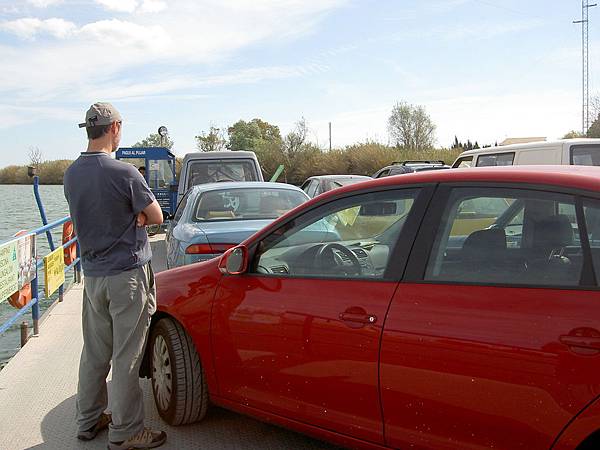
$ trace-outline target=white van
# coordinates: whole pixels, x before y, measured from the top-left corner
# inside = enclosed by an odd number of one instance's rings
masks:
[[[210,152],[198,152],[186,154],[182,166],[179,183],[177,205],[191,186],[201,184],[226,181],[264,181],[262,172],[257,158],[255,153],[250,151],[214,151]]]
[[[451,168],[521,165],[575,165],[600,166],[600,139],[579,138],[581,139],[566,139],[549,142],[543,141],[492,147],[466,151],[460,154]]]

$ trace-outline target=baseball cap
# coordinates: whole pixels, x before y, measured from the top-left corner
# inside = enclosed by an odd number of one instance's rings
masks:
[[[121,115],[112,104],[104,102],[99,102],[90,106],[90,107],[86,113],[85,122],[78,124],[79,128],[110,125],[113,122],[122,120]]]

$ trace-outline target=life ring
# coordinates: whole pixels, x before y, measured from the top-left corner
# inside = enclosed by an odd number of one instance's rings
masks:
[[[64,265],[69,266],[77,259],[77,246],[75,242],[68,247],[64,248]],[[63,245],[72,240],[75,236],[74,227],[72,221],[68,221],[63,224],[62,241]]]
[[[31,286],[29,283],[24,285],[21,289],[10,296],[8,300],[9,304],[15,308],[20,309],[29,303],[32,299],[32,293]],[[16,233],[13,237],[17,237],[28,233],[24,230],[23,230]]]

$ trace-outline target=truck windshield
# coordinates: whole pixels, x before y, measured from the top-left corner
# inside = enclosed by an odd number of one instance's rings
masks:
[[[195,161],[190,164],[187,189],[195,185],[226,181],[258,181],[256,168],[252,161],[232,160],[213,160],[209,161]]]
[[[571,164],[573,165],[596,166],[600,166],[600,145],[580,145],[571,147]]]

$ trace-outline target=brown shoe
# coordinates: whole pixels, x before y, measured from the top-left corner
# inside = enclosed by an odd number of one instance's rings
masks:
[[[102,413],[99,418],[96,424],[91,429],[83,431],[78,432],[77,438],[84,441],[88,441],[94,439],[100,431],[106,429],[111,422],[111,414],[107,413]]]
[[[125,450],[146,449],[158,447],[165,443],[167,437],[165,432],[161,431],[155,431],[148,428],[145,428],[139,433],[122,442],[109,442],[108,447],[109,450]]]

